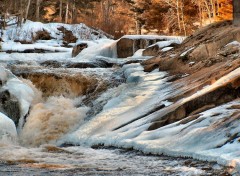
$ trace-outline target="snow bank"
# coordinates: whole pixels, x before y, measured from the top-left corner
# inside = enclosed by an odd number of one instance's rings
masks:
[[[22,44],[18,42],[8,41],[9,42],[4,42],[2,45],[2,51],[20,52],[21,52],[29,50],[41,50],[51,52],[71,52],[72,50],[71,48],[59,47],[49,46],[46,44],[41,43],[31,44]]]
[[[49,33],[52,38],[59,40],[63,40],[63,36],[62,32],[58,29],[63,27],[67,30],[72,32],[75,37],[79,40],[96,40],[102,38],[107,38],[102,31],[98,31],[91,28],[90,28],[84,24],[77,24],[73,25],[60,23],[49,23],[45,24],[40,22],[27,21],[27,22],[22,25],[22,27],[12,26],[7,29],[4,33],[3,38],[4,41],[12,40],[29,41],[29,42],[33,41],[34,37],[36,37],[37,32],[41,31],[45,31]]]

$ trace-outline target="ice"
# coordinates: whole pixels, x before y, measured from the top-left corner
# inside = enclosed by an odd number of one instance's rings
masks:
[[[117,58],[116,49],[116,41],[108,39],[103,39],[88,43],[89,45],[89,47],[83,50],[76,58],[76,60],[86,61],[90,61],[95,59],[100,56],[112,58]]]
[[[172,36],[168,36],[152,35],[126,35],[121,38],[136,39],[150,39],[155,40],[153,39],[164,40],[174,40],[182,42],[186,37]]]
[[[144,50],[145,49],[140,49],[134,53],[133,57],[141,57]]]
[[[42,50],[50,52],[71,52],[72,50],[71,48],[57,47],[53,46],[49,46],[45,44],[38,43],[34,44],[22,44],[18,42],[17,42],[7,41],[9,42],[4,42],[2,46],[2,51],[20,52],[22,52],[28,50]]]
[[[240,46],[240,43],[238,41],[234,41],[229,43],[225,46],[237,45],[235,46]]]
[[[220,164],[232,166],[239,170],[240,153],[237,149],[239,147],[238,137],[231,142],[227,142],[229,137],[240,132],[238,116],[234,117],[234,114],[239,112],[239,110],[230,108],[233,105],[240,105],[239,98],[237,100],[201,113],[199,118],[186,123],[176,122],[151,131],[147,130],[153,121],[157,120],[165,114],[185,103],[225,85],[231,81],[238,78],[240,72],[239,68],[231,72],[214,83],[204,88],[193,95],[173,103],[166,101],[169,97],[173,96],[176,90],[172,89],[169,83],[167,83],[167,78],[165,73],[158,72],[146,73],[142,72],[142,67],[138,64],[130,64],[123,67],[124,74],[127,79],[133,76],[139,76],[138,81],[130,81],[104,94],[107,102],[102,112],[88,122],[83,125],[75,132],[64,137],[63,141],[58,142],[70,142],[75,144],[88,145],[103,144],[107,146],[113,146],[125,148],[133,148],[147,153],[158,154],[163,154],[173,156],[178,156],[191,157],[202,160],[211,161],[216,161]],[[166,106],[165,108],[154,112],[148,115],[148,112],[156,107],[156,104],[162,104]]]
[[[2,67],[0,67],[0,73],[2,78],[0,78],[5,80],[5,82],[2,87],[3,90],[8,90],[11,95],[15,96],[20,104],[21,114],[20,113],[21,117],[19,123],[19,128],[20,130],[23,124],[24,117],[28,112],[35,95],[33,90],[29,86],[25,84],[16,77],[9,71]]]
[[[9,143],[13,143],[17,141],[17,133],[15,125],[13,121],[5,115],[4,114],[0,112],[0,145],[4,143],[8,144]]]
[[[161,51],[165,52],[170,50],[174,48],[172,47],[166,47],[161,50]]]
[[[195,48],[193,47],[189,49],[182,53],[180,56],[183,57]]]

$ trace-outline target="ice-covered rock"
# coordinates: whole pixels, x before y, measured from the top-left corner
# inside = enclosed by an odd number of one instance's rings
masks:
[[[4,114],[0,112],[0,143],[5,143],[14,142],[17,138],[17,133],[15,125],[13,121],[5,115]]]
[[[180,43],[183,41],[184,37],[179,37],[171,36],[173,37],[167,36],[149,35],[125,35],[127,36],[123,36],[117,43],[117,54],[118,58],[124,58],[132,56],[137,50],[141,49],[145,49],[150,46],[158,42],[159,42],[158,46],[156,47],[163,48],[163,45],[168,46],[173,43]]]
[[[2,82],[1,93],[1,108],[0,108],[2,112],[8,115],[15,123],[19,125],[20,129],[24,122],[24,117],[28,112],[35,95],[34,92],[31,87],[30,87],[21,81],[8,70],[7,71],[4,67],[0,67],[0,77]]]

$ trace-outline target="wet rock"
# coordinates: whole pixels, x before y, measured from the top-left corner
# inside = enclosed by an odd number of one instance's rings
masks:
[[[78,63],[69,62],[64,66],[67,68],[98,68],[96,67],[98,66],[93,63],[88,63],[84,62]]]
[[[12,95],[10,95],[9,91],[5,90],[4,91],[0,91],[0,112],[1,112],[13,120],[16,126],[18,125],[18,122],[20,118],[20,107],[17,98]]]
[[[72,57],[76,57],[82,50],[88,47],[88,44],[86,43],[82,43],[75,45],[73,48],[72,53]]]
[[[40,64],[40,65],[45,67],[60,68],[62,65],[62,63],[55,60],[47,60],[49,61],[45,61],[41,63]]]

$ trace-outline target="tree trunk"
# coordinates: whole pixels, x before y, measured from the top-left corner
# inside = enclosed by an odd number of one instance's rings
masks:
[[[61,23],[62,21],[62,9],[63,1],[61,0],[60,1],[59,14],[59,19]]]
[[[25,17],[24,21],[26,21],[28,16],[30,4],[31,4],[31,0],[28,0],[27,6],[26,9]]]
[[[181,23],[180,17],[180,13],[179,0],[177,0],[176,3],[176,12],[177,10],[176,14],[177,12],[177,17],[178,25],[180,33],[182,32]]]
[[[36,13],[35,11],[36,17],[36,21],[39,21],[39,17],[40,5],[40,0],[36,0]]]
[[[65,20],[66,25],[68,23],[68,19],[69,7],[68,0],[67,0],[66,5],[66,7]]]
[[[240,0],[233,0],[233,24],[236,26],[240,26]]]

